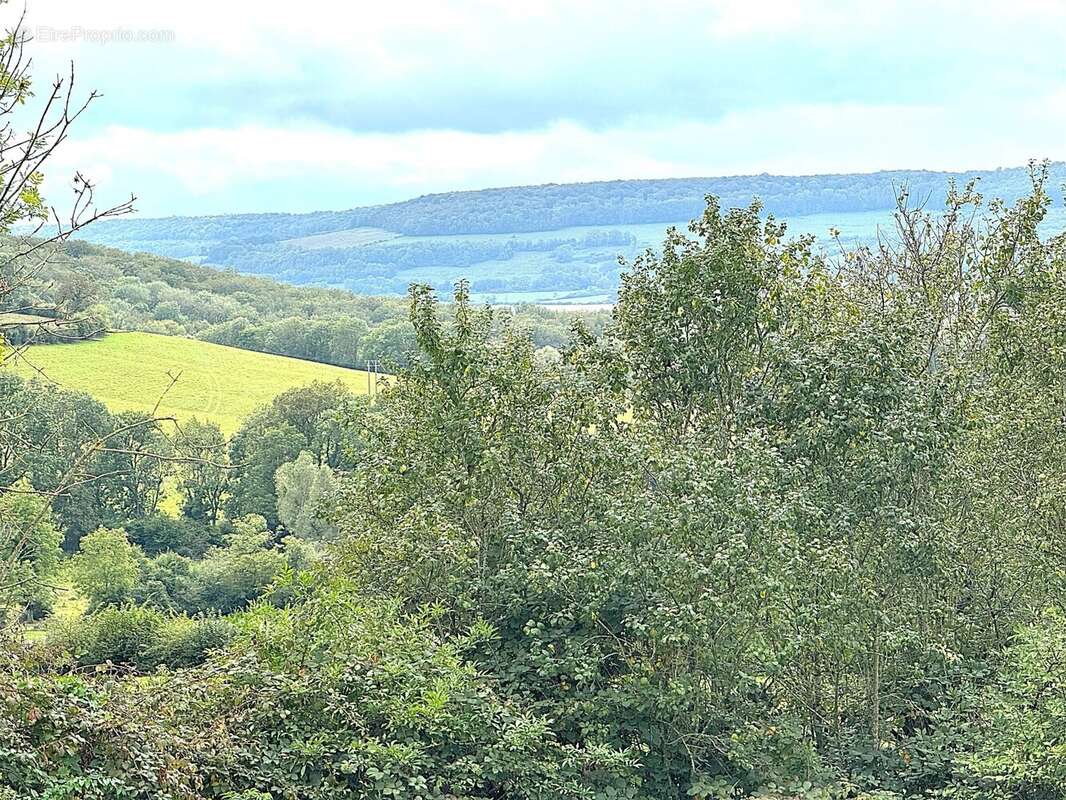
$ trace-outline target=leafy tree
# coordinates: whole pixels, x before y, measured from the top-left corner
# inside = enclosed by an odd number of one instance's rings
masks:
[[[186,610],[195,613],[201,610],[198,603],[198,594],[200,585],[193,573],[193,560],[186,556],[173,552],[164,552],[146,562],[143,566],[141,578],[136,593],[136,599],[145,605],[168,611]]]
[[[966,759],[967,782],[974,797],[993,792],[998,796],[1056,797],[1066,792],[1066,757],[1061,742],[1061,732],[1066,724],[1066,680],[1063,665],[1066,658],[1066,628],[1059,609],[1054,609],[1036,623],[1021,630],[1006,655],[1002,674],[987,690],[980,709],[983,724],[966,729],[977,745]]]
[[[136,412],[118,414],[114,419],[114,428],[101,450],[99,461],[101,476],[95,490],[106,502],[115,522],[148,517],[156,511],[162,496],[164,482],[172,470],[174,447],[169,437],[160,429],[160,424],[149,415]]]
[[[82,538],[79,551],[71,560],[71,574],[73,582],[95,608],[119,604],[132,598],[140,580],[140,563],[144,556],[135,545],[131,544],[124,530],[101,528]]]
[[[295,388],[278,395],[270,405],[251,416],[234,436],[230,444],[230,460],[234,466],[227,510],[232,518],[254,513],[264,516],[273,530],[278,523],[276,476],[280,467],[295,460],[302,451],[309,451],[317,464],[335,468],[345,463],[342,447],[342,429],[338,414],[352,402],[353,396],[346,387],[339,383],[314,382],[308,386]]]
[[[349,388],[339,381],[332,383],[316,381],[307,386],[291,388],[275,397],[270,408],[273,417],[295,429],[305,440],[306,448],[317,464],[336,468],[343,463],[341,427],[339,416],[353,400],[354,396]]]
[[[716,199],[711,197],[703,216],[691,224],[692,240],[671,228],[659,255],[650,251],[637,259],[624,275],[611,331],[632,381],[634,410],[681,434],[712,417],[727,432],[735,429],[735,417],[750,382],[757,379],[758,363],[767,342],[785,323],[792,288],[801,272],[816,268],[808,240],[784,242],[784,225],[761,220],[759,203],[722,214]]]
[[[231,474],[228,461],[227,442],[219,427],[214,422],[201,422],[195,418],[182,426],[181,434],[176,445],[176,454],[180,460],[178,468],[179,488],[183,495],[182,512],[187,517],[212,525],[219,521],[228,488]]]
[[[348,539],[340,564],[369,596],[396,596],[409,607],[438,606],[451,632],[484,617],[498,634],[473,656],[509,697],[545,710],[561,740],[592,741],[642,754],[642,792],[656,798],[831,783],[845,775],[865,788],[928,792],[944,788],[960,763],[952,728],[966,704],[943,686],[967,678],[970,657],[984,663],[1007,643],[1001,636],[1050,601],[1062,574],[1054,559],[1058,515],[1054,453],[1018,441],[1018,460],[1003,464],[1026,488],[1010,501],[1040,526],[1041,547],[1017,528],[996,570],[974,522],[973,459],[995,459],[999,439],[1023,421],[1034,437],[1053,442],[1052,413],[1018,401],[1019,379],[998,377],[996,332],[1023,319],[1018,289],[1032,281],[1037,308],[1062,251],[1035,236],[1043,202],[1038,173],[1034,199],[976,229],[968,221],[979,198],[969,189],[949,192],[947,214],[936,218],[900,207],[900,250],[858,251],[833,272],[812,255],[805,241],[781,244],[782,227],[760,223],[754,209],[722,215],[712,203],[693,240],[669,233],[663,258],[635,267],[604,341],[580,334],[561,364],[539,364],[528,341],[489,339],[490,314],[474,310],[460,285],[451,324],[443,323],[429,291],[414,290],[411,311],[421,353],[373,406],[357,411],[350,426],[357,454],[337,518]],[[1054,339],[1034,357],[1033,378],[1057,367]],[[978,424],[972,414],[1008,385],[1014,393]]]
[[[234,522],[234,531],[227,536],[223,545],[209,550],[203,559],[191,564],[191,574],[196,583],[195,595],[186,600],[189,611],[212,610],[227,614],[243,607],[261,595],[280,576],[287,566],[285,554],[280,550],[271,546],[271,535],[263,516],[249,515]]]
[[[401,364],[406,363],[408,354],[415,349],[414,332],[409,322],[401,319],[395,319],[382,324],[371,330],[363,340],[362,351],[365,359],[374,359],[387,363],[394,363]]]
[[[49,582],[59,566],[61,536],[47,499],[34,491],[28,481],[22,480],[0,496],[0,617],[10,608],[15,607],[32,617],[49,611],[55,595]]]
[[[189,557],[199,557],[215,540],[217,531],[195,520],[184,518],[174,518],[162,513],[157,513],[146,518],[127,521],[124,528],[131,542],[139,547],[150,557],[166,552],[173,552]]]
[[[275,476],[278,516],[285,528],[300,537],[320,541],[332,538],[336,530],[319,516],[323,509],[323,503],[331,498],[336,489],[336,482],[332,470],[325,464],[317,465],[313,456],[307,451],[302,451],[297,460],[280,466]]]
[[[99,445],[101,433],[113,429],[112,418],[101,403],[85,394],[63,390],[53,384],[39,381],[25,381],[15,375],[3,374],[0,378],[0,394],[6,407],[12,409],[33,409],[33,413],[15,413],[5,415],[0,443],[0,489],[25,477],[40,491],[54,495],[53,509],[66,537],[65,545],[68,550],[76,548],[78,539],[85,533],[111,519],[111,511],[92,480],[72,479],[72,469],[80,464],[80,472],[89,476],[101,476]]]
[[[226,502],[226,512],[232,519],[251,514],[261,514],[272,528],[278,524],[274,479],[279,467],[295,459],[306,444],[305,438],[290,424],[276,420],[267,408],[251,416],[231,439],[229,450],[233,467],[229,497]]]

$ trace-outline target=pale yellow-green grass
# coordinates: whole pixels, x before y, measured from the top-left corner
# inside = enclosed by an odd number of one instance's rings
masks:
[[[88,607],[88,600],[74,587],[70,572],[70,562],[66,561],[60,568],[59,572],[50,579],[49,583],[56,588],[52,613],[48,618],[28,625],[21,630],[27,641],[43,641],[47,636],[47,628],[49,624],[71,622],[84,614]]]
[[[233,433],[254,409],[270,402],[280,392],[317,381],[341,381],[358,393],[367,393],[368,373],[309,361],[228,347],[191,339],[136,332],[112,333],[100,339],[66,344],[35,345],[27,349],[24,359],[9,367],[29,378],[39,371],[48,379],[63,387],[83,391],[101,400],[112,412],[133,411],[151,412],[158,402],[158,415],[184,421],[195,417],[216,422],[227,435]]]
[[[165,515],[176,518],[181,517],[181,512],[182,496],[176,475],[170,474],[164,481],[162,494],[159,502],[157,506],[157,511]]]
[[[70,571],[70,561],[65,561],[53,583],[56,588],[56,597],[53,608],[52,618],[59,620],[72,620],[82,615],[88,609],[88,600],[75,588]]]

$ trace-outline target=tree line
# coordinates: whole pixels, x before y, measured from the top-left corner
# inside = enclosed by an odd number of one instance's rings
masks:
[[[43,266],[35,281],[20,284],[10,293],[9,306],[57,321],[55,326],[35,324],[5,326],[5,335],[9,345],[66,342],[112,330],[135,330],[197,338],[215,343],[349,367],[361,367],[369,360],[403,364],[414,346],[414,335],[399,298],[359,296],[342,290],[290,286],[276,281],[145,254],[132,254],[69,240]],[[517,307],[511,312],[518,323],[529,327],[539,346],[563,347],[570,323],[567,315],[533,307]],[[597,330],[602,325],[603,316],[581,312]],[[19,240],[9,239],[1,251],[9,254],[19,247]]]
[[[492,276],[471,281],[474,291],[550,291],[598,288],[612,293],[617,286],[618,255],[635,247],[635,237],[629,232],[605,230],[564,238],[487,238],[393,239],[379,244],[309,247],[282,242],[252,243],[238,240],[216,243],[204,248],[200,255],[205,263],[224,265],[244,273],[268,276],[296,284],[323,284],[341,286],[359,294],[404,294],[410,284],[409,270],[426,267],[461,275],[464,267],[491,261],[509,261],[521,255],[521,268],[501,265]]]

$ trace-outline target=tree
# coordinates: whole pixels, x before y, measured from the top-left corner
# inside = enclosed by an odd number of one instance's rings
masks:
[[[972,190],[949,191],[947,213],[934,217],[900,204],[898,247],[854,252],[832,271],[801,241],[781,245],[782,227],[760,223],[754,209],[722,215],[712,202],[694,240],[670,234],[673,255],[644,262],[618,307],[615,324],[600,342],[580,330],[560,363],[544,362],[519,334],[491,340],[492,313],[474,309],[462,284],[447,322],[427,288],[412,291],[412,319],[420,350],[373,406],[356,409],[350,424],[354,467],[342,482],[337,520],[345,537],[338,568],[368,596],[397,596],[407,609],[438,607],[443,629],[456,632],[482,618],[496,634],[470,656],[508,697],[546,711],[558,739],[625,749],[641,762],[642,796],[661,798],[759,792],[772,784],[800,793],[801,783],[847,780],[908,795],[939,790],[950,783],[958,754],[953,728],[973,712],[950,685],[981,679],[1017,629],[1053,600],[1063,581],[1059,378],[1064,350],[1054,320],[1060,317],[1062,244],[1045,248],[1036,233],[1043,202],[1038,175],[1032,199],[975,226]]]
[[[178,519],[162,513],[156,513],[146,518],[126,521],[124,528],[131,542],[139,547],[150,557],[166,552],[173,552],[189,557],[200,557],[213,542],[215,529],[199,521],[183,517]]]
[[[0,619],[14,606],[34,618],[49,610],[55,593],[48,581],[56,572],[61,554],[60,545],[62,538],[48,504],[47,498],[37,494],[27,480],[21,480],[0,496],[0,560],[6,580],[0,584]]]
[[[276,419],[269,407],[251,415],[229,442],[229,455],[233,468],[229,491],[230,495],[225,504],[230,519],[252,514],[262,515],[272,529],[278,524],[274,478],[280,466],[295,459],[306,444],[306,438],[290,424]]]
[[[325,464],[317,465],[312,455],[307,451],[302,451],[295,461],[282,465],[278,470],[275,477],[278,517],[287,530],[302,538],[323,541],[334,537],[337,529],[319,516],[324,510],[324,502],[330,499],[336,490],[336,481],[332,470]]]
[[[305,450],[311,454],[317,464],[336,468],[343,463],[340,417],[354,397],[350,389],[338,380],[332,383],[316,381],[307,386],[292,388],[276,396],[271,404],[270,410],[274,418],[291,426],[302,435],[306,443]]]
[[[186,609],[192,611],[203,611],[207,610],[230,613],[243,607],[260,596],[287,567],[286,554],[271,545],[271,533],[264,518],[258,515],[248,515],[235,521],[233,533],[227,536],[223,545],[209,550],[203,559],[192,564],[191,572],[197,584],[194,598],[195,608]]]
[[[760,355],[766,343],[786,321],[788,289],[802,272],[818,268],[807,239],[785,242],[783,225],[760,219],[760,204],[723,213],[712,196],[702,217],[691,224],[692,239],[671,228],[659,255],[651,250],[637,258],[622,278],[611,331],[632,382],[634,410],[681,436],[700,423],[720,426],[724,435],[736,428],[735,415],[749,381],[757,380]]]
[[[183,496],[182,513],[189,518],[213,525],[219,520],[229,486],[231,472],[228,460],[227,442],[218,425],[212,422],[202,422],[194,418],[183,425],[176,446],[176,455],[180,459],[178,468],[179,488]]]
[[[95,490],[94,481],[84,478],[100,475],[100,434],[114,429],[113,419],[101,403],[85,394],[65,390],[45,381],[25,381],[15,375],[3,374],[0,378],[0,397],[8,408],[27,410],[20,413],[6,414],[0,428],[0,491],[22,478],[30,480],[34,488],[49,495],[58,521],[66,536],[66,549],[74,550],[81,535],[111,519],[110,512],[102,496]],[[80,474],[76,479],[71,471],[75,466]]]
[[[341,383],[314,382],[307,386],[290,389],[277,396],[268,407],[262,408],[246,420],[230,442],[230,460],[233,465],[229,499],[226,504],[230,517],[237,517],[252,513],[264,515],[272,529],[278,525],[276,474],[281,465],[294,461],[303,450],[312,455],[316,464],[335,468],[346,463],[342,442],[341,413],[350,406],[354,398],[350,390]]]
[[[414,332],[409,321],[401,319],[394,319],[382,323],[372,328],[362,341],[362,356],[364,360],[376,360],[386,363],[406,364],[409,354],[415,349]]]
[[[82,538],[79,551],[73,558],[71,564],[71,577],[78,589],[87,597],[94,608],[120,604],[132,598],[140,580],[140,565],[143,560],[143,553],[134,545],[130,543],[124,530],[101,528]]]
[[[151,415],[135,412],[118,414],[114,419],[115,429],[100,450],[100,462],[101,476],[95,489],[105,500],[116,522],[147,517],[156,512],[162,495],[164,482],[173,469],[174,444]]]

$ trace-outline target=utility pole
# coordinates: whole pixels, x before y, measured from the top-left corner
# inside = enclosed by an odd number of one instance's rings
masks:
[[[381,365],[379,359],[368,359],[366,362],[367,384],[368,390],[368,396],[372,399],[376,397],[378,380]]]

